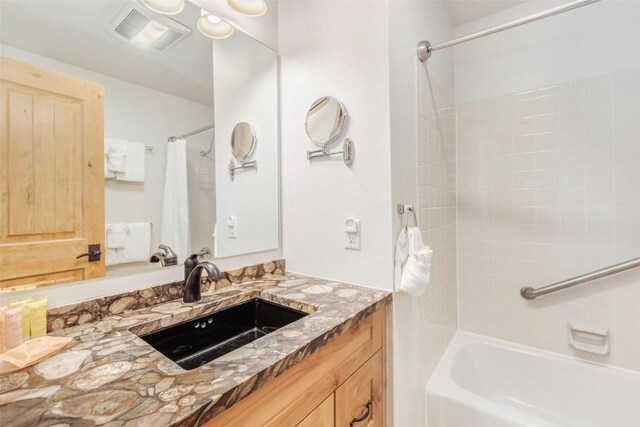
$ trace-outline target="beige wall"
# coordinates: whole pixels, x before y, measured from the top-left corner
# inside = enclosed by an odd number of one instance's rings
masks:
[[[531,91],[476,101],[457,106],[458,230],[460,325],[461,329],[640,371],[640,272],[631,272],[529,302],[520,297],[519,290],[523,285],[541,286],[612,264],[640,256],[640,121],[640,69],[636,69],[560,84]],[[606,356],[595,356],[572,349],[567,342],[567,321],[609,328],[612,352]]]

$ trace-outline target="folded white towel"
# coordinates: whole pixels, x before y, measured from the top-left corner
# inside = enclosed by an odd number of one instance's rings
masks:
[[[145,178],[145,148],[144,144],[135,142],[126,141],[126,166],[124,172],[116,172],[116,180],[120,181],[139,182],[144,182]]]
[[[104,142],[104,154],[105,158],[104,163],[104,175],[105,179],[114,178],[115,178],[115,172],[109,169],[109,164],[107,156],[107,154],[110,150],[111,144],[112,139],[105,139]]]
[[[128,142],[123,139],[110,138],[105,140],[105,177],[115,177],[118,172],[125,172],[127,160],[127,148]]]
[[[118,249],[111,249],[107,248],[106,251],[105,263],[107,267],[108,266],[119,264],[123,262],[120,258],[118,252],[122,251]]]
[[[420,230],[416,227],[412,227],[407,231],[408,239],[408,258],[403,268],[400,283],[400,289],[414,296],[421,296],[427,289],[430,279],[431,258],[433,253],[431,249],[423,244]]]
[[[127,224],[121,223],[114,224],[106,224],[106,247],[109,249],[119,249],[124,248],[126,240],[128,229]]]
[[[150,251],[151,225],[148,221],[141,223],[132,223],[128,224],[128,231],[127,236],[122,254],[124,262],[131,262],[146,261],[149,259]]]

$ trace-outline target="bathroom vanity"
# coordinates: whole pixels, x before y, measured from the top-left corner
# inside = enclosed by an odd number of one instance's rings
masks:
[[[206,423],[206,427],[229,426],[325,426],[385,426],[385,365],[384,342],[385,316],[384,309],[379,309],[326,344],[317,351],[258,390]]]
[[[384,291],[297,275],[265,275],[259,279],[204,292],[201,302],[187,305],[177,300],[105,317],[95,322],[76,325],[53,333],[75,338],[63,351],[33,366],[0,377],[0,418],[11,426],[42,425],[47,423],[176,426],[204,425],[209,426],[294,426],[335,425],[372,426],[385,425],[385,312],[392,295]],[[145,339],[161,331],[194,326],[198,318],[198,331],[220,332],[225,323],[214,315],[258,304],[274,306],[299,314],[297,319],[207,362],[184,367],[163,354],[156,340],[150,345]]]

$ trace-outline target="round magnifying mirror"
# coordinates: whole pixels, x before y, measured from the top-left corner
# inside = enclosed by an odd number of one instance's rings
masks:
[[[231,144],[232,152],[235,158],[241,161],[246,160],[254,151],[256,143],[256,138],[255,133],[251,125],[245,122],[239,122],[234,128],[231,139]]]
[[[306,131],[310,139],[317,144],[324,146],[332,142],[340,134],[344,127],[346,115],[346,109],[338,99],[328,96],[317,99],[311,106],[308,111],[305,124]]]

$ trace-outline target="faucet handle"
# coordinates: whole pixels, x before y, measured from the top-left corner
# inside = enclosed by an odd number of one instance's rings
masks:
[[[212,255],[212,252],[210,248],[206,247],[202,247],[196,254],[199,260],[210,260]]]
[[[163,267],[166,266],[172,266],[177,265],[178,258],[177,255],[169,246],[161,244],[157,247],[163,252],[157,252],[153,253],[150,259],[150,262],[153,263],[161,262]]]
[[[163,244],[161,244],[157,247],[160,249],[169,257],[173,257],[177,258],[177,254],[168,246]]]

